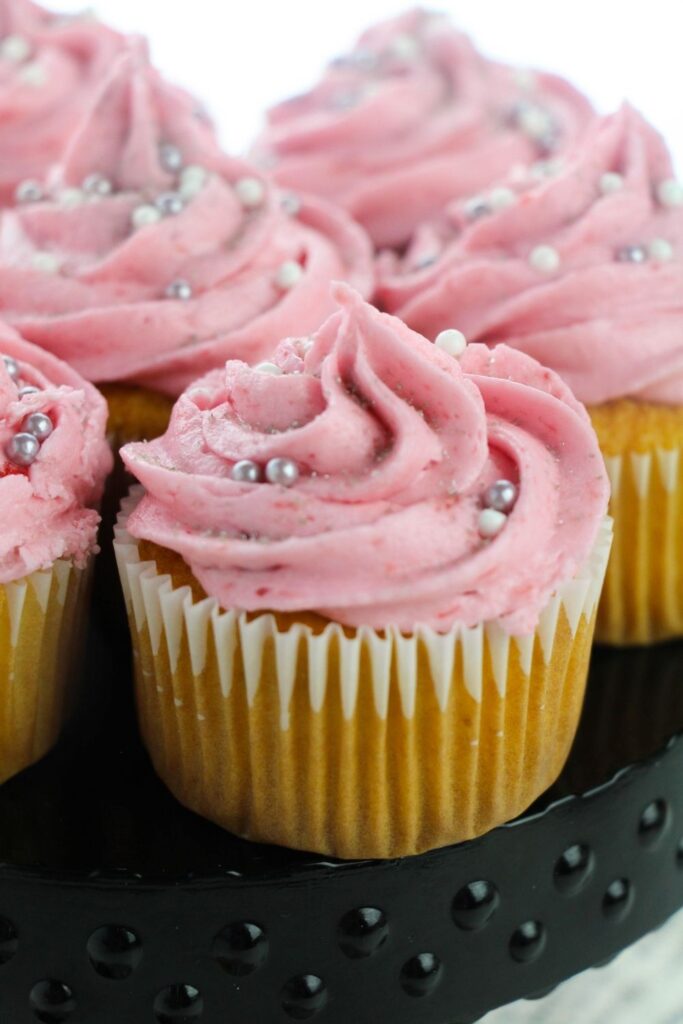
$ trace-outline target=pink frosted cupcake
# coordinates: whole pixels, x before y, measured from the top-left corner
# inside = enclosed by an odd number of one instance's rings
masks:
[[[98,392],[67,365],[22,340],[15,332],[0,323],[0,782],[41,757],[55,741],[68,706],[73,646],[83,631],[86,609],[88,568],[95,550],[99,520],[98,505],[112,460],[105,438],[106,406]]]
[[[471,196],[498,179],[517,163],[528,163],[573,144],[593,117],[590,103],[573,87],[557,76],[516,70],[484,58],[443,16],[416,10],[368,29],[350,55],[335,60],[314,90],[276,106],[268,114],[268,125],[254,152],[281,185],[315,193],[340,203],[367,229],[377,247],[403,245],[420,222],[436,214],[453,196]]]
[[[48,12],[29,0],[2,0],[0,9],[0,203],[12,203],[17,193],[24,198],[39,195],[48,167],[60,157],[65,145],[115,56],[124,46],[123,36],[85,16],[63,17]]]
[[[572,157],[509,181],[494,191],[473,219],[468,204],[455,200],[439,219],[418,231],[404,258],[381,258],[379,303],[431,338],[456,323],[468,338],[494,345],[501,342],[530,354],[562,375],[580,400],[587,402],[611,476],[615,542],[597,628],[598,638],[615,643],[645,642],[683,635],[683,478],[679,469],[683,461],[683,185],[676,181],[667,147],[656,131],[631,107],[596,123],[586,142]]]
[[[0,313],[32,341],[69,362],[90,381],[119,386],[105,389],[112,408],[113,427],[124,437],[150,436],[162,429],[171,404],[159,395],[176,396],[194,378],[233,357],[254,363],[266,360],[291,324],[312,331],[331,309],[329,286],[333,279],[347,280],[367,295],[375,282],[370,244],[362,230],[344,213],[320,201],[282,196],[246,164],[222,155],[210,130],[178,91],[167,87],[138,48],[131,48],[119,60],[51,178],[44,199],[15,206],[0,214]]]

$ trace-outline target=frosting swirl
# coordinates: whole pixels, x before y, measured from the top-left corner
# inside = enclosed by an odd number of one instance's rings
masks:
[[[683,188],[674,180],[670,156],[660,135],[633,109],[627,106],[597,123],[585,144],[565,163],[549,167],[550,177],[511,179],[505,190],[511,199],[505,208],[470,223],[461,204],[453,203],[438,220],[418,231],[406,256],[400,259],[387,254],[380,259],[379,303],[431,338],[454,321],[470,340],[506,344],[523,350],[561,374],[581,401],[597,404],[624,396],[659,403],[683,404]]]
[[[61,17],[48,12],[28,0],[4,0],[0,7],[0,197],[0,203],[11,203],[20,184],[34,179],[41,183],[49,166],[59,158],[68,139],[90,101],[93,90],[108,70],[111,61],[123,45],[123,38],[111,29],[84,17]]]
[[[139,51],[129,50],[121,59],[54,176],[54,195],[45,201],[21,204],[0,216],[0,312],[30,340],[65,359],[87,378],[99,382],[125,380],[177,395],[194,378],[233,357],[255,363],[268,357],[292,321],[312,331],[332,309],[328,286],[333,279],[345,279],[367,294],[374,283],[371,249],[364,232],[343,213],[317,200],[284,198],[245,163],[222,156],[210,132],[156,74]]]
[[[94,549],[99,518],[96,510],[106,477],[112,466],[112,456],[105,438],[107,409],[103,398],[70,367],[26,342],[10,328],[0,322],[0,532],[0,583],[4,584],[50,566],[58,558],[72,558],[80,567]],[[37,412],[49,417],[51,432],[40,444],[38,454],[30,465],[20,465],[8,455],[12,441],[26,429],[26,419]]]
[[[550,593],[576,571],[589,553],[607,502],[607,481],[597,445],[585,412],[558,377],[526,356],[501,346],[494,355],[484,346],[469,346],[459,361],[419,336],[398,320],[376,311],[345,285],[333,290],[342,307],[325,322],[310,344],[300,339],[284,341],[275,358],[281,374],[263,373],[235,360],[193,385],[176,404],[167,434],[154,442],[125,445],[122,459],[148,491],[127,523],[131,533],[179,552],[202,585],[224,607],[248,610],[315,611],[347,625],[412,629],[419,623],[446,631],[456,620],[469,626],[498,617],[510,631],[531,632]],[[517,500],[496,537],[482,537],[482,494],[503,477],[516,487]],[[238,480],[235,465],[245,459],[268,470],[273,459],[293,459],[300,475],[292,485]]]
[[[559,77],[543,73],[522,72],[487,59],[442,16],[415,10],[367,30],[352,53],[335,61],[312,91],[280,104],[269,111],[268,124],[253,151],[280,184],[315,193],[339,202],[366,228],[378,247],[403,245],[420,222],[432,216],[453,196],[470,196],[505,174],[512,166],[573,143],[593,116],[589,102],[575,89]]]

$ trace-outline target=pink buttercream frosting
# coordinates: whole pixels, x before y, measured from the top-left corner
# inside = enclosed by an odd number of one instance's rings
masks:
[[[314,90],[273,107],[253,153],[282,185],[312,192],[341,203],[367,229],[377,246],[402,246],[420,222],[432,216],[453,196],[471,196],[503,175],[513,166],[574,143],[592,117],[591,105],[574,87],[555,75],[516,70],[484,58],[465,35],[456,31],[444,16],[415,10],[367,30],[349,56],[335,60]]]
[[[95,548],[99,516],[96,510],[106,477],[112,466],[112,456],[105,438],[107,411],[105,402],[94,387],[83,380],[72,368],[23,340],[14,330],[0,322],[0,583],[4,584],[21,578],[37,570],[49,568],[56,559],[69,558],[81,567]],[[6,449],[13,436],[20,432],[27,417],[36,412],[48,414],[53,424],[53,431],[43,443],[35,461],[26,468],[19,467],[8,457]],[[17,380],[12,376],[2,355],[14,360],[18,368]],[[29,385],[37,390],[20,397],[19,390]]]
[[[51,164],[59,158],[70,136],[91,100],[92,92],[108,70],[111,61],[124,44],[122,36],[101,24],[83,17],[61,17],[48,12],[28,0],[2,0],[0,9],[0,203],[12,202],[16,188],[21,182],[31,179],[42,180]]]
[[[195,383],[177,402],[167,434],[156,441],[124,446],[122,458],[147,491],[127,522],[130,533],[179,552],[207,592],[225,608],[290,611],[313,610],[349,626],[413,628],[420,623],[444,631],[457,621],[470,625],[499,618],[508,631],[531,632],[550,594],[582,565],[592,548],[607,502],[607,482],[597,443],[586,414],[558,377],[525,355],[504,347],[469,346],[459,361],[386,314],[379,313],[345,285],[333,289],[341,306],[311,339],[288,339],[274,357],[281,375],[267,374],[234,360]],[[517,485],[518,498],[501,531],[492,539],[482,539],[479,520],[485,489],[502,477]],[[295,485],[235,482],[230,475],[235,462],[248,458],[261,466],[278,457],[294,459],[301,473]]]
[[[386,254],[380,261],[379,303],[432,339],[441,329],[456,326],[472,340],[518,347],[561,374],[581,401],[595,404],[622,397],[676,404],[683,403],[683,190],[675,183],[669,154],[661,137],[636,111],[627,106],[597,123],[590,137],[571,159],[549,168],[550,177],[510,179],[511,203],[497,212],[470,222],[461,204],[453,203],[436,223],[422,227],[402,260]]]
[[[139,50],[131,49],[121,58],[52,179],[54,197],[7,210],[0,216],[0,313],[32,341],[66,360],[91,381],[132,381],[176,396],[198,376],[234,357],[253,363],[266,359],[293,322],[305,331],[315,329],[332,308],[329,286],[333,279],[345,279],[367,295],[375,284],[371,248],[365,233],[344,213],[319,200],[283,196],[247,164],[222,155],[206,126],[177,92],[164,84]],[[106,176],[112,194],[82,196],[77,187],[92,173]],[[163,156],[170,144],[182,166],[169,172]],[[177,212],[158,213],[157,202],[177,206]]]

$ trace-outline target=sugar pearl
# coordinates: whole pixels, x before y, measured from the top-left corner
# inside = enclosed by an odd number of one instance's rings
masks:
[[[418,40],[413,36],[406,33],[397,35],[391,43],[390,46],[392,54],[396,57],[403,60],[412,60],[419,54],[420,48]]]
[[[17,361],[12,357],[3,354],[2,358],[7,372],[12,380],[16,382],[20,376],[20,370]]]
[[[95,196],[104,197],[110,195],[113,190],[112,182],[106,177],[98,173],[91,173],[83,180],[82,185],[83,191],[90,195]]]
[[[22,431],[26,433],[31,434],[41,443],[48,439],[54,430],[54,425],[52,420],[48,415],[39,412],[28,415],[22,424]]]
[[[19,184],[15,191],[15,198],[17,203],[24,204],[37,202],[43,199],[45,194],[42,185],[37,180],[31,179],[27,179]]]
[[[187,301],[192,298],[193,292],[192,288],[188,281],[181,279],[176,279],[169,284],[165,290],[166,298],[183,301]]]
[[[553,122],[551,116],[540,107],[530,106],[520,110],[518,114],[517,122],[522,131],[531,138],[537,140],[542,140],[553,128]]]
[[[275,279],[277,286],[284,290],[288,290],[294,287],[301,279],[304,273],[303,269],[299,263],[294,260],[286,260],[281,265],[276,273]]]
[[[246,459],[236,462],[231,470],[231,477],[235,482],[254,483],[258,483],[261,479],[261,470],[258,464],[251,460]]]
[[[280,204],[282,209],[291,216],[297,216],[301,208],[301,203],[297,195],[293,193],[283,193],[280,199]]]
[[[31,46],[29,42],[25,37],[15,34],[7,36],[0,41],[0,59],[4,59],[14,63],[21,63],[27,59],[31,52]]]
[[[29,466],[34,462],[40,450],[40,443],[34,435],[29,433],[21,432],[16,434],[9,440],[5,450],[8,457],[15,465],[22,466]]]
[[[683,184],[674,179],[668,179],[658,183],[656,191],[657,197],[662,206],[671,208],[683,205]]]
[[[511,481],[504,479],[496,480],[486,491],[483,500],[485,507],[493,509],[499,512],[507,513],[511,510],[515,503],[517,498],[517,488]]]
[[[478,529],[479,533],[482,538],[491,538],[497,535],[501,530],[507,521],[507,517],[504,513],[493,508],[485,508],[480,512],[478,522]]]
[[[295,461],[289,458],[283,457],[277,457],[269,460],[266,465],[265,472],[266,478],[270,483],[287,487],[294,485],[297,481],[299,477],[299,469]]]
[[[25,385],[18,390],[18,397],[21,399],[28,396],[39,393],[39,388],[32,385]]]
[[[257,208],[262,204],[265,197],[265,187],[262,181],[254,177],[244,177],[235,182],[234,188],[241,205],[247,209]]]
[[[283,372],[281,368],[274,363],[265,361],[258,364],[253,368],[259,372],[275,376],[282,375]]]
[[[183,165],[183,159],[181,151],[175,144],[164,142],[159,145],[159,159],[162,166],[167,172],[174,173],[180,171]]]
[[[159,209],[149,204],[144,204],[137,207],[132,211],[131,218],[132,226],[137,230],[156,223],[161,220],[162,215]]]
[[[467,201],[464,208],[466,217],[471,220],[475,220],[488,215],[492,212],[491,207],[484,198],[480,196],[476,196]]]
[[[623,188],[624,180],[621,174],[614,172],[606,172],[601,176],[599,184],[600,192],[604,195],[608,195],[617,192]]]
[[[529,256],[529,262],[532,268],[542,273],[552,273],[558,269],[560,265],[560,256],[556,249],[548,245],[539,245],[532,250]]]
[[[31,62],[22,67],[19,73],[20,80],[25,84],[35,88],[39,88],[46,84],[47,78],[46,70],[42,65],[36,62]]]
[[[184,208],[184,202],[180,193],[169,191],[160,194],[155,200],[155,205],[164,217],[171,216],[175,216],[181,213]]]
[[[639,264],[645,262],[647,258],[647,252],[643,245],[629,245],[623,247],[617,251],[616,258],[618,262],[627,262]]]
[[[488,201],[493,210],[501,210],[514,204],[516,200],[516,195],[514,191],[508,187],[500,186],[492,190],[488,195]]]
[[[456,329],[447,329],[440,332],[435,339],[435,346],[456,358],[459,357],[466,350],[467,342],[465,335],[460,331]]]
[[[667,239],[661,238],[655,238],[650,243],[648,249],[650,257],[657,262],[668,262],[673,258],[674,252],[673,246]]]
[[[49,274],[55,274],[59,271],[61,264],[60,258],[53,253],[41,251],[36,251],[32,257],[32,268],[38,271]]]
[[[81,189],[73,187],[69,187],[62,190],[58,193],[57,200],[60,206],[67,209],[74,208],[81,205],[85,200],[85,194]]]
[[[182,170],[180,176],[179,191],[184,200],[188,200],[193,198],[199,194],[203,189],[208,179],[208,171],[203,167],[199,165],[189,165]]]

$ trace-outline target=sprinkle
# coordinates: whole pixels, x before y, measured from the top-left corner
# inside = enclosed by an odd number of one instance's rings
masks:
[[[25,385],[18,390],[18,397],[21,399],[28,396],[39,393],[39,388],[32,385]]]
[[[46,414],[39,412],[35,412],[26,417],[22,424],[21,431],[32,435],[41,443],[48,439],[54,430],[54,425],[52,419]]]
[[[415,37],[408,34],[399,34],[391,43],[390,47],[392,55],[402,60],[412,60],[416,58],[421,50],[418,41]]]
[[[437,261],[438,257],[436,254],[430,253],[421,256],[414,264],[413,269],[417,271],[425,270],[434,265]]]
[[[165,290],[165,296],[170,299],[183,301],[187,301],[192,298],[193,294],[192,288],[189,282],[184,279],[176,279],[169,284]]]
[[[296,260],[286,260],[280,266],[276,273],[275,280],[278,287],[284,290],[288,290],[294,287],[301,279],[304,273],[302,266]]]
[[[74,208],[81,205],[85,200],[85,194],[81,189],[74,187],[69,187],[59,191],[57,198],[59,205],[67,209]]]
[[[137,207],[132,211],[131,218],[132,226],[137,230],[156,223],[161,220],[162,215],[159,209],[149,204],[144,204]]]
[[[34,435],[29,433],[21,432],[14,435],[9,441],[5,449],[7,457],[16,465],[25,467],[31,465],[35,460],[40,450],[40,443]]]
[[[532,268],[542,273],[552,273],[558,269],[560,265],[560,257],[556,249],[548,245],[539,245],[532,250],[529,256],[529,262]]]
[[[553,131],[554,126],[552,118],[546,111],[539,107],[535,106],[524,106],[518,111],[516,120],[519,127],[523,132],[531,138],[538,141],[543,140],[549,133]]]
[[[506,514],[493,508],[485,508],[480,512],[478,522],[478,530],[481,537],[486,539],[494,537],[501,531],[507,520]]]
[[[234,188],[241,205],[247,209],[257,208],[262,204],[265,197],[265,187],[262,181],[255,177],[245,177],[240,179],[235,183]]]
[[[266,465],[265,472],[266,478],[270,483],[287,487],[294,485],[297,481],[299,477],[299,468],[294,460],[286,457],[277,457],[269,460]]]
[[[510,481],[506,479],[501,479],[494,482],[486,491],[483,498],[483,503],[485,507],[504,513],[508,513],[513,508],[517,498],[517,487]]]
[[[629,245],[623,247],[616,252],[616,260],[619,262],[627,262],[639,264],[644,263],[647,258],[647,253],[645,247],[641,245]]]
[[[669,208],[676,207],[683,205],[683,184],[674,179],[666,179],[658,184],[656,190],[657,198],[661,205]]]
[[[283,372],[281,368],[275,364],[271,362],[264,361],[256,365],[254,369],[259,372],[275,376],[282,375]]]
[[[57,255],[49,252],[41,251],[36,251],[32,257],[32,265],[33,269],[49,274],[55,274],[59,272],[61,265],[61,260]]]
[[[257,463],[248,459],[243,459],[234,464],[231,470],[231,479],[236,482],[253,483],[258,483],[261,479],[261,469]]]
[[[184,204],[183,197],[177,192],[168,191],[163,193],[156,197],[155,202],[156,207],[164,217],[175,216],[181,213],[184,209]]]
[[[167,142],[162,142],[159,146],[159,159],[162,166],[165,170],[171,173],[180,171],[183,165],[183,157],[180,149],[174,144]]]
[[[97,173],[91,173],[83,180],[82,185],[83,191],[92,196],[104,197],[110,195],[114,189],[112,183],[108,178],[101,174]]]
[[[15,198],[17,203],[24,204],[37,202],[43,199],[45,195],[42,185],[36,180],[32,179],[28,179],[19,183],[15,191]]]
[[[507,187],[501,186],[491,190],[488,195],[488,201],[492,209],[496,211],[504,209],[512,205],[516,202],[516,195],[514,191]]]
[[[614,172],[606,172],[600,177],[599,188],[602,195],[608,195],[617,192],[623,188],[624,180],[621,174]]]
[[[45,85],[47,78],[47,74],[45,68],[37,62],[32,62],[25,65],[19,72],[19,78],[25,84],[37,88]]]
[[[280,200],[281,207],[285,212],[291,216],[296,216],[300,212],[301,204],[299,197],[295,194],[290,192],[282,194]]]
[[[13,63],[21,63],[27,59],[31,52],[31,47],[29,42],[25,37],[15,34],[5,37],[0,43],[0,58],[7,60]]]
[[[563,161],[558,157],[535,162],[530,169],[531,176],[535,179],[543,179],[557,176],[561,171],[563,167]]]
[[[658,262],[668,262],[674,257],[674,250],[672,245],[667,239],[661,238],[655,238],[650,243],[648,247],[649,254],[651,258]]]
[[[203,189],[208,179],[208,171],[203,167],[199,165],[189,165],[182,170],[180,176],[179,191],[184,200],[188,200],[193,198],[199,194]]]
[[[484,198],[480,196],[477,196],[472,198],[465,203],[465,214],[469,220],[475,220],[488,215],[491,213],[491,208]]]
[[[456,329],[445,329],[438,334],[435,340],[435,346],[457,359],[466,350],[467,342],[465,335],[460,331]]]
[[[20,376],[20,370],[17,361],[12,357],[3,354],[2,358],[7,372],[12,380],[16,382]]]

